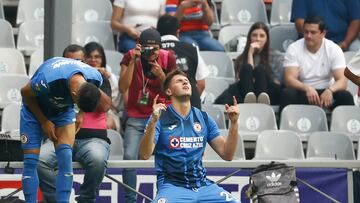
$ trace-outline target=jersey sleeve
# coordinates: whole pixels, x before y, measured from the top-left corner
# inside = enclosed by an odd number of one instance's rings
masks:
[[[49,87],[46,81],[45,75],[41,72],[35,76],[34,75],[30,81],[31,87],[36,96],[47,94],[49,93]]]
[[[209,143],[215,138],[220,135],[220,131],[216,123],[213,118],[208,115],[207,128],[208,135],[207,138],[207,142]]]

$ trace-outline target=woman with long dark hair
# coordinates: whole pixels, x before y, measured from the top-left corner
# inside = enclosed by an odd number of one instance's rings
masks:
[[[277,51],[270,50],[269,33],[268,27],[262,22],[256,22],[251,27],[248,33],[246,45],[242,54],[236,59],[235,64],[236,77],[239,81],[238,84],[240,89],[240,93],[245,103],[254,103],[256,102],[270,104],[278,104],[283,71],[282,63],[283,59],[283,54]]]

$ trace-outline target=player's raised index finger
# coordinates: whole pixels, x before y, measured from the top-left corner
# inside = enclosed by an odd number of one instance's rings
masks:
[[[233,96],[233,101],[235,107],[237,105],[237,101],[235,96]]]
[[[157,100],[159,96],[159,94],[157,94],[154,99],[153,102],[154,105],[157,104]]]

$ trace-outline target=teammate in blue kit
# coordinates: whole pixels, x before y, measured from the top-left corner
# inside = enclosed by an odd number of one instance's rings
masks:
[[[20,129],[22,146],[24,153],[24,166],[22,178],[22,184],[26,203],[35,203],[37,198],[37,193],[39,182],[37,174],[37,166],[42,138],[46,135],[54,142],[59,170],[56,183],[56,196],[57,202],[62,203],[69,202],[73,179],[72,166],[72,144],[73,146],[76,131],[81,126],[75,126],[75,118],[74,103],[76,103],[82,112],[102,111],[106,112],[111,107],[111,100],[98,88],[102,83],[102,78],[100,73],[95,69],[79,61],[71,59],[57,57],[45,61],[34,74],[29,83],[24,86],[21,90],[23,101],[20,116]]]
[[[233,159],[237,146],[238,132],[237,134],[238,126],[237,122],[239,115],[239,110],[235,97],[233,100],[234,106],[225,105],[230,121],[229,135],[225,138],[219,134],[219,130],[214,120],[206,113],[196,108],[191,106],[190,100],[191,92],[191,86],[187,77],[183,72],[176,70],[168,74],[164,82],[164,90],[167,96],[171,97],[171,105],[167,107],[162,103],[156,103],[157,97],[154,99],[153,112],[149,120],[143,137],[140,144],[139,155],[141,159],[149,159],[155,149],[155,164],[157,176],[157,195],[154,202],[162,202],[170,203],[179,202],[183,203],[190,202],[240,202],[237,199],[216,184],[206,178],[206,171],[202,164],[202,157],[207,142],[217,152],[222,159],[229,161]]]

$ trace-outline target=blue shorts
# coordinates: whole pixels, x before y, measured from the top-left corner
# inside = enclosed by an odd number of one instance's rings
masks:
[[[206,202],[211,203],[209,202],[215,203],[213,202],[220,203],[239,203],[240,201],[234,197],[228,192],[221,187],[216,184],[212,184],[208,186],[204,186],[199,188],[194,189],[190,189],[173,185],[168,183],[164,183],[158,188],[158,192],[153,202],[156,203],[182,203],[186,202],[189,203]]]
[[[22,105],[20,113],[20,139],[22,143],[22,148],[25,149],[40,149],[42,139],[46,137],[47,137],[43,132],[39,122],[38,121],[33,113],[29,110],[23,105]],[[54,123],[55,127],[59,127],[67,125],[75,122],[76,119],[74,110],[70,107],[67,111],[55,116],[47,119]]]

